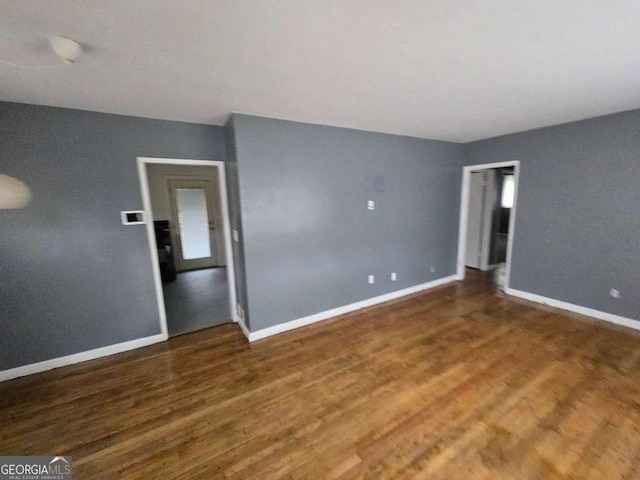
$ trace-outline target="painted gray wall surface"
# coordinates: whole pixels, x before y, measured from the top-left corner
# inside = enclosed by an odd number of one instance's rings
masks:
[[[455,274],[460,186],[464,149],[459,144],[306,124],[234,114],[234,125],[240,186],[247,284],[252,332],[257,330],[450,275]],[[368,199],[376,202],[375,211],[366,210]],[[368,274],[376,275],[375,285],[367,285]],[[391,271],[398,272],[398,282],[390,282]]]
[[[511,282],[512,288],[633,319],[640,320],[640,109],[618,114],[471,143],[465,146],[467,164],[473,164],[517,160],[522,161],[515,228]],[[623,292],[620,300],[609,298],[609,290],[613,287]]]
[[[145,226],[121,226],[120,210],[141,209],[142,205],[136,162],[136,156],[225,160],[224,129],[220,127],[154,120],[65,109],[0,102],[0,172],[20,178],[31,187],[34,197],[32,204],[24,210],[0,210],[0,370],[161,333]]]
[[[249,329],[250,323],[250,318],[246,282],[246,272],[244,250],[244,237],[242,225],[240,192],[239,187],[238,165],[236,153],[234,119],[232,115],[226,125],[225,129],[227,152],[226,175],[227,181],[228,203],[231,229],[240,232],[237,243],[232,237],[232,252],[234,260],[234,264],[236,291],[237,302],[242,306],[245,316],[245,324]]]

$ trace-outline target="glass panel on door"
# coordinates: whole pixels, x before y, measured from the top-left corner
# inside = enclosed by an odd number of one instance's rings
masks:
[[[199,188],[178,188],[176,191],[176,200],[178,215],[183,259],[187,260],[212,257],[209,224],[205,189]]]

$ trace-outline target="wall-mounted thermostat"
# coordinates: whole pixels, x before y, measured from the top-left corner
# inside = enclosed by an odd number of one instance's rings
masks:
[[[121,219],[123,225],[137,225],[146,223],[144,214],[144,210],[138,210],[134,211],[121,211]]]

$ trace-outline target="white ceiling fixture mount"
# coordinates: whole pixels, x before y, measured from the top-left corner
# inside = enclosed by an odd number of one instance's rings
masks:
[[[21,181],[13,177],[4,174],[0,174],[0,209],[18,209],[26,207],[31,200],[32,196],[31,191],[27,185]]]
[[[80,57],[83,52],[82,46],[77,42],[71,39],[61,36],[53,36],[48,40],[55,54],[59,56],[65,63],[70,64],[76,61]]]

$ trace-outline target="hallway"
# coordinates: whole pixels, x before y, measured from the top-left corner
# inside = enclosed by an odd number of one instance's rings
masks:
[[[217,267],[178,273],[176,281],[163,283],[163,289],[169,336],[190,332],[232,321],[229,305],[228,287],[225,267]]]

